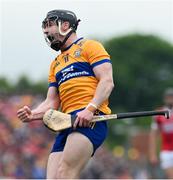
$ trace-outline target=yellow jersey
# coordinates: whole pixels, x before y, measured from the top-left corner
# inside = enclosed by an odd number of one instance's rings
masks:
[[[61,54],[57,56],[55,60],[51,63],[49,75],[49,87],[53,86],[57,87],[59,93],[60,101],[61,111],[65,113],[69,113],[79,109],[85,108],[90,102],[93,98],[97,87],[98,81],[93,71],[93,68],[103,63],[110,63],[110,57],[104,48],[101,43],[93,40],[87,40],[80,38],[64,50]],[[98,109],[106,114],[110,114],[112,112],[108,106],[108,100],[105,100]]]

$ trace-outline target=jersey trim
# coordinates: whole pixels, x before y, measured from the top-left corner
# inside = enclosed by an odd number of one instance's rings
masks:
[[[56,82],[51,82],[53,83],[49,83],[48,87],[58,87],[58,83]]]
[[[111,63],[110,59],[104,59],[99,61],[98,61],[92,64],[91,65],[93,69],[94,67],[107,62],[110,63]]]
[[[79,41],[83,39],[83,37],[80,38],[75,41],[70,45],[63,50],[64,51],[68,51],[66,50],[70,49],[73,44],[77,44]]]

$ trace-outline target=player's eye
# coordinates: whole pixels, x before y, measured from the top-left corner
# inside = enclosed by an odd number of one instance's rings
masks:
[[[53,21],[49,21],[49,27],[55,25],[55,22]]]
[[[43,21],[42,25],[42,29],[43,27],[44,29],[48,27],[50,27],[56,24],[54,21],[46,20],[48,21]]]

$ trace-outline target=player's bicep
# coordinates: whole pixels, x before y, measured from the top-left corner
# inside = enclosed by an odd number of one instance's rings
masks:
[[[51,105],[51,107],[56,109],[59,108],[60,100],[58,92],[56,87],[52,86],[48,88],[47,96],[46,101],[46,102]]]
[[[94,67],[93,70],[94,73],[96,78],[100,81],[101,80],[105,79],[105,80],[113,82],[113,78],[112,65],[111,63],[107,62],[108,63],[104,63]]]

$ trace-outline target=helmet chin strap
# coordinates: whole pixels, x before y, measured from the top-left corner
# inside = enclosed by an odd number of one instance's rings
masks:
[[[58,21],[58,31],[60,34],[60,35],[64,36],[68,34],[72,29],[71,26],[66,32],[62,32],[61,29],[61,21]]]
[[[63,51],[62,47],[64,46],[66,42],[73,32],[75,32],[75,30],[74,29],[70,27],[66,32],[62,32],[61,29],[61,21],[58,21],[58,24],[57,29],[58,33],[62,36],[65,36],[64,40],[62,41],[57,40],[51,43],[50,46],[50,47],[56,51],[59,51],[61,49]]]
[[[62,36],[66,36],[65,37],[63,41],[60,41],[58,40],[52,43],[51,43],[50,47],[56,51],[59,51],[60,49],[63,51],[63,49],[61,49],[63,47],[68,39],[71,35],[74,31],[75,32],[76,31],[71,28],[69,28],[69,30],[64,33],[60,30],[60,28],[61,24],[59,24],[58,28],[59,32]]]
[[[65,45],[66,42],[71,35],[74,31],[75,30],[71,30],[71,32],[70,30],[63,41],[62,40],[61,47],[60,48]]]

